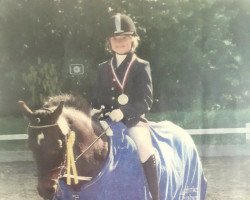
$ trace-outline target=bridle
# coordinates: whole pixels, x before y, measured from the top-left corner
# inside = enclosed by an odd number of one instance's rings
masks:
[[[57,186],[56,188],[55,194],[61,189],[59,182],[60,179],[62,178],[66,178],[66,181],[71,178],[75,179],[79,180],[84,181],[91,181],[92,179],[92,177],[80,176],[75,176],[67,174],[64,172],[68,171],[67,168],[67,151],[66,151],[64,159],[58,167],[55,167],[49,170],[48,171],[47,173],[52,175],[53,178],[48,178],[49,181],[54,181]],[[111,127],[112,123],[104,128],[102,124],[100,123],[104,129],[98,137],[83,151],[78,155],[75,157],[74,164],[76,163],[79,158],[83,155],[101,138],[106,134],[109,135],[108,133],[108,129],[110,129],[112,132]],[[60,130],[58,123],[53,123],[55,124],[43,125],[33,125],[29,124],[28,127],[28,129],[47,129],[53,127],[58,127]],[[68,130],[68,132],[65,136],[64,142],[67,147],[68,134],[69,135],[71,131],[71,130]],[[39,174],[39,178],[43,178],[43,176]],[[53,175],[55,174],[56,177],[54,179]],[[55,196],[54,197],[51,199],[55,199]],[[45,180],[46,178],[48,176],[45,176]],[[56,175],[55,173],[59,172]]]
[[[106,127],[102,133],[90,144],[87,148],[78,155],[75,158],[74,163],[76,163],[79,158],[83,155],[90,149],[94,146],[96,142],[104,136],[111,127],[112,123],[110,125]],[[60,178],[65,177],[68,175],[62,172],[67,168],[66,163],[66,158],[67,154],[66,152],[64,161],[62,162],[60,166],[54,168],[48,171],[48,173],[50,173],[57,170],[60,170],[58,175],[57,179],[50,179],[53,180],[58,181]],[[43,125],[28,125],[28,128],[33,129],[45,129],[53,127],[59,127],[58,123],[53,123],[55,124]],[[92,178],[93,177],[77,176],[78,181],[79,180],[90,181]],[[67,145],[68,136],[72,130],[69,130],[67,134],[65,136],[65,141]],[[72,178],[74,177],[69,176]]]

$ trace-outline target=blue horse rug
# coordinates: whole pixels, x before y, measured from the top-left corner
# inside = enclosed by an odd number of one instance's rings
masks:
[[[89,182],[83,186],[79,192],[74,191],[63,181],[59,181],[60,187],[54,199],[57,200],[118,200],[151,200],[151,198],[142,166],[140,162],[136,147],[133,141],[127,134],[127,128],[121,123],[110,124],[114,134],[110,138],[109,142],[110,150],[105,165],[100,173]],[[204,200],[206,192],[207,184],[203,172],[202,166],[195,146],[189,134],[184,130],[170,122],[165,121],[157,123],[150,122],[153,143],[156,152],[160,191],[160,200]]]

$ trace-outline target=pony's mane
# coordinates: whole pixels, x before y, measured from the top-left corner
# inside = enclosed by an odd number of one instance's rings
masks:
[[[86,114],[89,114],[91,107],[89,103],[88,103],[86,99],[79,95],[65,94],[60,94],[62,95],[51,96],[44,100],[43,107],[45,108],[49,108],[58,106],[60,102],[64,101],[64,107],[70,107],[80,111],[82,111]]]
[[[56,107],[63,101],[64,103],[64,107],[68,108],[72,108],[79,111],[83,112],[87,117],[91,117],[90,114],[90,112],[92,108],[91,106],[86,99],[79,95],[66,94],[63,94],[59,95],[48,97],[45,100],[43,104],[43,106],[42,112],[45,112],[43,111],[44,109],[47,110],[45,113],[51,110],[49,108]],[[99,123],[95,120],[93,120],[92,123],[92,125],[96,134],[100,134],[103,131]]]

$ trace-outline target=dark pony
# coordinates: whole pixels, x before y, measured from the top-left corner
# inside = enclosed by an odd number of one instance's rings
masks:
[[[22,101],[19,102],[23,115],[29,120],[28,131],[28,143],[29,147],[33,153],[38,172],[38,184],[37,188],[40,196],[47,200],[58,199],[56,200],[69,199],[84,199],[109,200],[113,199],[124,200],[147,200],[151,199],[136,149],[135,144],[127,134],[127,129],[123,123],[114,123],[107,119],[106,123],[97,121],[96,117],[91,117],[93,112],[90,106],[84,99],[70,95],[61,95],[52,97],[45,101],[41,109],[33,111]],[[152,141],[156,151],[160,191],[161,199],[168,200],[191,199],[204,200],[206,192],[206,182],[198,152],[190,135],[183,129],[168,121],[155,123],[150,121],[149,126],[151,131]],[[109,132],[109,130],[114,132],[113,136]]]
[[[53,199],[53,197],[57,191],[59,178],[66,181],[66,178],[62,176],[65,174],[66,166],[66,148],[70,131],[75,133],[75,142],[73,146],[73,151],[76,158],[75,162],[77,171],[79,177],[87,177],[85,178],[81,178],[77,184],[72,182],[71,188],[76,191],[80,189],[82,185],[86,183],[90,180],[88,177],[95,177],[102,168],[108,153],[108,143],[107,136],[103,134],[103,130],[100,126],[95,124],[91,118],[90,114],[91,108],[84,98],[68,95],[58,95],[60,96],[49,97],[44,103],[41,109],[33,111],[22,101],[19,102],[20,107],[25,118],[29,121],[28,132],[28,145],[33,154],[34,159],[36,163],[38,172],[38,183],[37,188],[39,195],[45,199]]]

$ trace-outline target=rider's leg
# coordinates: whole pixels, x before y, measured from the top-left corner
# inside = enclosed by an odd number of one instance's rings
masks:
[[[152,144],[151,137],[151,135],[147,126],[136,126],[129,129],[129,134],[137,146],[138,151],[140,159],[142,163],[144,171],[148,184],[151,195],[153,200],[159,200],[159,188],[156,163],[154,152],[154,148]]]

